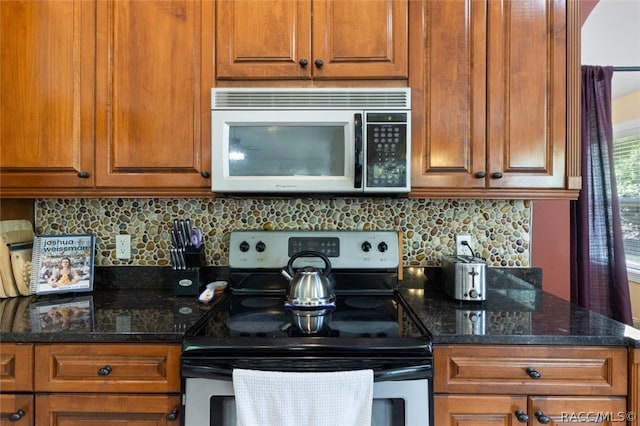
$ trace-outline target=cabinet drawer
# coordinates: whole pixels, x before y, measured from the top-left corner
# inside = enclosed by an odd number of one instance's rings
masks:
[[[4,425],[29,426],[34,426],[34,409],[33,394],[0,394],[0,424]]]
[[[3,392],[14,391],[33,391],[33,345],[29,344],[25,344],[3,343],[0,347],[0,388]]]
[[[37,394],[36,399],[36,424],[41,425],[61,426],[80,425],[121,426],[128,425],[163,426],[180,425],[180,396],[173,395],[110,394],[106,395],[84,394]]]
[[[181,350],[181,345],[125,344],[93,344],[88,345],[78,344],[56,344],[52,345],[37,345],[35,351],[35,392],[134,392],[157,393],[180,392],[180,371],[179,367]]]
[[[554,424],[585,423],[592,424],[596,423],[604,426],[623,425],[627,424],[626,420],[634,418],[635,413],[627,412],[625,397],[595,397],[577,396],[571,397],[547,396],[530,397],[528,412],[531,417],[538,420],[532,424],[545,424],[539,420],[542,415],[551,418]]]
[[[623,348],[585,347],[517,346],[437,346],[434,351],[435,391],[442,393],[467,393],[490,394],[502,393],[535,395],[546,394],[571,395],[627,395],[627,351]]]

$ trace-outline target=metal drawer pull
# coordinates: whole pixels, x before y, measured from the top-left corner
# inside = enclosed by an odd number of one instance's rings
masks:
[[[548,416],[546,416],[542,411],[538,411],[534,414],[537,419],[539,423],[544,424],[549,424],[551,420]]]
[[[526,373],[533,379],[539,379],[541,378],[541,374],[535,368],[529,367],[526,369]]]
[[[22,409],[18,409],[16,412],[9,415],[8,416],[8,420],[11,422],[16,422],[23,418],[25,414],[25,411]]]
[[[96,373],[100,376],[106,376],[110,374],[112,370],[112,367],[109,365],[105,365],[104,367],[99,369]]]
[[[523,410],[519,409],[514,413],[518,421],[522,423],[528,423],[529,419],[529,417]]]
[[[178,416],[178,411],[177,409],[173,409],[170,413],[166,415],[166,420],[169,421],[173,421],[177,420]]]

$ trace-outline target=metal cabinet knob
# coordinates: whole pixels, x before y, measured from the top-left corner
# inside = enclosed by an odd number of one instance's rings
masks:
[[[528,423],[529,419],[529,417],[521,408],[514,413],[518,421],[522,423]]]
[[[89,178],[90,174],[88,172],[84,171],[81,171],[77,173],[77,176],[80,178],[86,179],[84,178]]]
[[[318,59],[314,61],[314,63],[317,68],[321,68],[324,64],[322,60]]]
[[[174,409],[169,413],[165,417],[167,421],[174,421],[178,419],[178,410],[176,409]]]
[[[491,175],[493,179],[501,179],[503,177],[503,173],[501,172],[496,172]]]
[[[104,367],[99,369],[97,372],[98,376],[103,376],[101,377],[107,376],[111,373],[112,369],[113,368],[109,365],[105,365]]]
[[[526,373],[533,379],[539,379],[541,378],[541,374],[536,369],[532,367],[528,367],[526,370]]]
[[[207,171],[202,171],[201,174],[202,177],[206,179],[210,177],[210,173]]]
[[[300,59],[299,62],[298,62],[301,67],[304,68],[308,65],[308,60],[306,59]]]
[[[8,415],[8,420],[11,422],[16,422],[23,418],[25,415],[26,414],[24,410],[22,409],[18,409],[17,411]]]
[[[486,177],[486,173],[482,171],[475,173],[475,178],[482,179],[480,178],[484,178]]]
[[[551,420],[548,416],[546,416],[543,412],[539,410],[534,414],[538,422],[542,424],[549,424]]]

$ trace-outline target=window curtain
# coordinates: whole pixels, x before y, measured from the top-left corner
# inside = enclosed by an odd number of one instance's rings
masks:
[[[613,163],[613,137],[611,113],[611,85],[613,73],[613,67],[591,66],[582,66],[581,166],[582,176],[582,188],[578,200],[571,202],[571,298],[572,302],[627,324],[632,325],[632,317],[626,264],[624,252],[619,209]]]

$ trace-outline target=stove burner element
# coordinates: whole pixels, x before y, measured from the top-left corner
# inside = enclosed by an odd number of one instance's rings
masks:
[[[345,304],[349,306],[354,308],[367,309],[371,309],[380,307],[383,305],[383,301],[378,298],[368,297],[350,297],[345,300]]]
[[[281,325],[288,321],[283,313],[276,314],[260,312],[250,312],[238,314],[229,318],[227,325],[232,335],[256,336],[270,334],[282,334],[281,329]]]
[[[353,336],[370,337],[397,337],[399,334],[399,328],[397,323],[391,320],[386,316],[364,311],[345,311],[341,312],[336,312],[333,316],[331,324],[332,328],[339,331],[341,336],[345,336],[349,335]]]
[[[247,298],[241,300],[240,304],[245,307],[250,308],[265,308],[275,306],[279,304],[279,300],[271,298],[257,297],[253,297]]]

